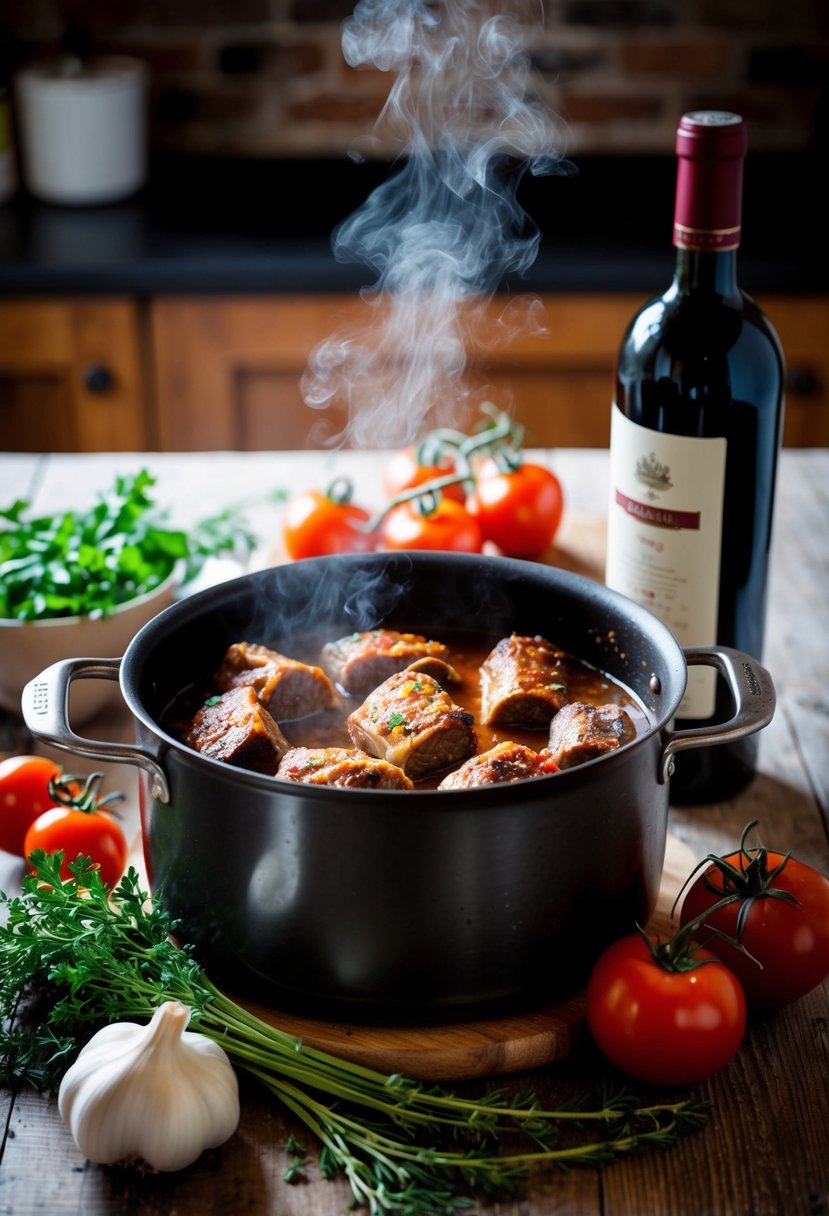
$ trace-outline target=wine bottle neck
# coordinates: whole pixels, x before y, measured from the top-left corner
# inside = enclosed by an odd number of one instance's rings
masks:
[[[740,243],[742,202],[743,162],[746,150],[746,133],[744,123],[738,115],[719,111],[700,111],[683,115],[677,131],[677,181],[674,217],[673,242],[677,249],[675,286],[682,291],[701,291],[734,298],[738,293],[736,278],[736,250]]]
[[[740,294],[737,278],[737,249],[715,251],[678,248],[673,284],[674,290],[681,294],[697,293],[721,297],[726,300],[739,300]]]

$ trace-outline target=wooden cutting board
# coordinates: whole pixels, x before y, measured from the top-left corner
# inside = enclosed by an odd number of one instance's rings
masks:
[[[423,1081],[443,1081],[489,1077],[533,1069],[567,1057],[576,1046],[586,1015],[583,991],[542,1008],[508,1016],[433,1026],[369,1026],[323,1021],[299,1016],[241,1000],[242,1005],[265,1021],[315,1047],[385,1073],[400,1073]],[[669,832],[663,874],[657,905],[648,927],[666,935],[672,930],[671,910],[678,892],[698,860],[688,847]]]

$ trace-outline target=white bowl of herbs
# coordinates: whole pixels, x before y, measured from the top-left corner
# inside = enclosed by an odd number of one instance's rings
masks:
[[[182,583],[196,576],[206,560],[221,552],[253,549],[254,541],[231,510],[200,522],[187,531],[171,528],[149,493],[156,480],[146,469],[117,478],[89,509],[34,516],[27,501],[19,500],[0,511],[0,708],[18,714],[24,684],[56,660],[80,657],[119,658],[141,627],[171,603]],[[73,684],[69,717],[74,723],[87,720],[106,708],[118,687],[111,681],[87,680]]]

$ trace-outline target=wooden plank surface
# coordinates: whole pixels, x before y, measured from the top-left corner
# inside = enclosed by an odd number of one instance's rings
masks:
[[[484,1216],[699,1216],[774,1216],[829,1211],[829,984],[825,983],[801,1001],[771,1016],[753,1017],[738,1057],[722,1072],[694,1091],[712,1102],[709,1127],[668,1153],[653,1152],[618,1163],[603,1172],[576,1170],[566,1176],[542,1167],[532,1170],[523,1196],[477,1206]],[[829,815],[829,583],[829,451],[784,453],[778,494],[765,660],[778,686],[778,712],[761,738],[759,775],[743,795],[718,805],[670,810],[671,831],[699,857],[731,847],[747,820],[759,818],[764,839],[829,870],[827,827]],[[308,1143],[292,1119],[245,1082],[241,1126],[232,1140],[179,1175],[154,1177],[85,1164],[60,1123],[53,1100],[26,1091],[12,1097],[0,1090],[0,1119],[4,1128],[0,1161],[0,1209],[8,1216],[28,1216],[47,1211],[63,1216],[121,1212],[144,1216],[173,1212],[194,1216],[205,1212],[329,1216],[347,1209],[347,1186],[320,1180],[311,1166],[307,1183],[291,1188],[281,1178],[290,1161],[283,1147],[292,1132]],[[2,498],[23,494],[28,479],[41,504],[77,505],[77,488],[106,484],[114,471],[149,462],[159,477],[159,494],[181,522],[268,488],[296,489],[325,480],[318,458],[309,453],[228,455],[54,458],[24,466],[0,456]],[[552,559],[601,578],[607,467],[605,452],[559,452],[545,454],[564,482],[569,507]],[[611,1073],[587,1043],[573,1057],[514,1080],[533,1080],[545,1101],[555,1101]],[[377,499],[377,454],[351,453],[324,457],[325,473],[353,472],[367,504]],[[250,514],[263,542],[253,564],[280,559],[278,506],[259,504]]]

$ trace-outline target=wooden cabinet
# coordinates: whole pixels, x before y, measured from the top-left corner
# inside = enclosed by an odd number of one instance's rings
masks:
[[[312,296],[255,298],[182,298],[157,300],[152,307],[158,429],[163,447],[175,450],[201,449],[302,448],[320,443],[321,434],[341,431],[345,420],[344,411],[311,409],[304,403],[299,384],[311,349],[335,332],[352,325],[359,332],[374,316],[358,297]],[[466,376],[479,395],[513,412],[525,428],[527,446],[607,447],[614,362],[620,336],[639,299],[625,296],[549,295],[535,315],[535,331],[504,339],[513,326],[502,318],[506,301],[497,298],[485,311],[481,324],[471,327]],[[376,447],[392,446],[378,433]]]
[[[126,299],[36,299],[0,300],[0,423],[5,451],[94,451],[145,450],[152,442],[144,362],[141,355],[141,322],[138,304]]]
[[[341,431],[345,415],[335,409],[314,411],[304,403],[300,383],[310,353],[318,343],[349,326],[362,335],[375,314],[358,295],[159,297],[145,301],[122,299],[37,299],[0,301],[0,420],[5,450],[35,451],[168,450],[280,450],[324,446],[325,436]],[[642,297],[630,295],[552,294],[541,297],[535,332],[512,333],[501,317],[507,300],[497,296],[469,336],[466,377],[484,397],[513,412],[525,428],[527,446],[607,447],[614,364],[620,336]],[[774,297],[760,301],[780,333],[789,369],[785,441],[788,446],[829,446],[829,298]],[[389,446],[378,432],[374,446]]]
[[[779,334],[785,355],[787,367],[787,387],[784,444],[793,447],[829,447],[829,297],[774,297],[758,300]]]
[[[313,296],[161,298],[152,303],[152,335],[158,434],[163,450],[285,450],[313,446],[313,434],[321,416],[304,405],[299,383],[310,351],[338,325],[360,322],[365,306],[357,296]]]
[[[314,296],[297,297],[160,299],[151,306],[158,433],[163,449],[288,449],[319,445],[321,433],[341,430],[345,414],[311,409],[303,402],[299,384],[310,350],[344,325],[365,326],[370,306],[353,296]],[[468,378],[501,406],[512,409],[525,428],[527,446],[606,447],[608,442],[614,364],[621,334],[642,298],[637,295],[559,295],[542,296],[538,321],[543,329],[502,343],[504,300],[494,300],[468,352]],[[829,446],[829,299],[775,297],[761,302],[780,333],[789,366],[785,442],[791,446]]]

